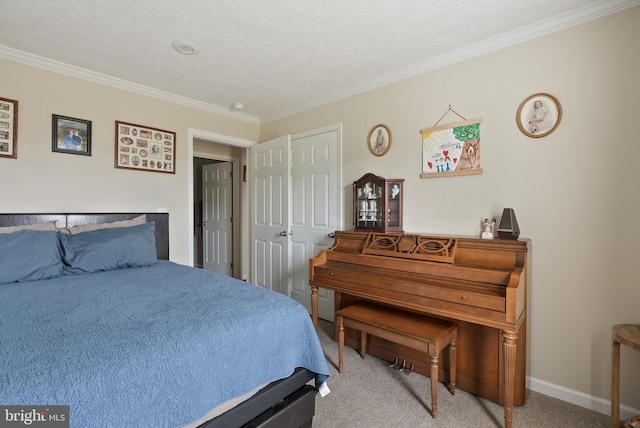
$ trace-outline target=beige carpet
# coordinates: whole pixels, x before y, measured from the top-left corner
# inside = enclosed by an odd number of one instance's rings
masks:
[[[316,413],[313,424],[313,428],[368,428],[471,427],[478,428],[501,427],[504,423],[504,409],[496,403],[458,389],[452,397],[445,385],[440,382],[438,398],[438,417],[435,421],[431,416],[430,378],[419,374],[409,375],[389,367],[387,362],[368,355],[365,360],[361,359],[357,351],[345,347],[345,373],[337,374],[338,347],[333,338],[333,324],[320,320],[319,336],[331,370],[331,377],[328,382],[331,392],[328,396],[316,398]],[[514,427],[609,427],[609,417],[605,415],[532,391],[527,391],[526,405],[514,407]]]

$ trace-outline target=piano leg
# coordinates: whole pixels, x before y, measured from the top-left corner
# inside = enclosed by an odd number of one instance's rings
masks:
[[[513,331],[503,330],[502,334],[503,336],[504,363],[505,377],[505,400],[504,404],[505,412],[505,428],[512,428],[515,382],[516,360],[516,343],[518,336],[517,331]]]
[[[450,372],[450,393],[455,396],[456,384],[456,345],[457,339],[453,339],[449,345],[449,358],[450,364],[449,362]]]
[[[312,285],[311,288],[312,296],[311,294],[312,306],[312,318],[313,324],[317,331],[318,325],[318,287]]]

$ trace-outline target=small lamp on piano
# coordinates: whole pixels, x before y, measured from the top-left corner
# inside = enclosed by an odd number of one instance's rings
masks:
[[[517,240],[519,236],[520,232],[518,224],[516,219],[514,210],[511,208],[505,208],[497,230],[499,238],[506,239]]]

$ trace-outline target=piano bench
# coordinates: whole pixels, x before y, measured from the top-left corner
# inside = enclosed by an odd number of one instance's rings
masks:
[[[339,373],[343,373],[344,339],[344,328],[349,327],[361,331],[361,346],[360,355],[364,360],[366,352],[367,333],[429,354],[431,366],[431,375],[432,418],[437,418],[438,366],[440,352],[448,346],[449,350],[450,394],[455,395],[456,363],[456,350],[457,328],[456,324],[451,322],[368,302],[362,301],[336,311],[336,321],[339,331]]]

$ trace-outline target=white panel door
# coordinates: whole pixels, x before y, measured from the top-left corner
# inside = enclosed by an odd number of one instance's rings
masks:
[[[203,269],[223,274],[232,277],[233,244],[232,223],[233,219],[232,180],[232,162],[222,162],[202,166],[203,212]]]
[[[251,209],[251,282],[294,298],[311,311],[311,294],[308,275],[309,259],[316,256],[318,252],[331,246],[333,242],[332,233],[340,227],[341,212],[340,147],[340,127],[336,125],[281,138],[253,146],[250,153]],[[319,317],[332,321],[334,316],[333,292],[325,289],[319,289]]]
[[[289,296],[290,265],[289,240],[289,157],[290,135],[253,146],[250,151],[250,172],[251,184],[250,188],[251,258],[250,281],[255,284],[281,293]]]
[[[309,285],[309,259],[315,257],[319,251],[327,248],[333,244],[332,234],[339,226],[341,208],[340,203],[339,128],[334,126],[292,136],[291,147],[291,252],[292,256],[291,275],[291,297],[300,302],[311,312],[311,291]],[[334,312],[333,292],[325,289],[319,289],[319,316],[324,319],[333,320]]]

